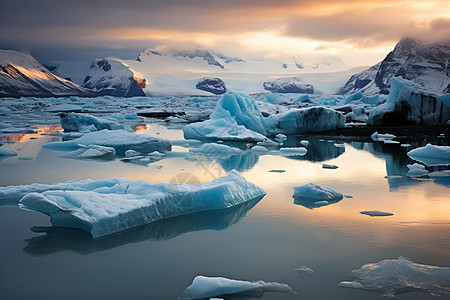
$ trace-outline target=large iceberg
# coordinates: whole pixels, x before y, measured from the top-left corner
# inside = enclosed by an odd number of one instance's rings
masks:
[[[184,137],[187,139],[200,139],[223,140],[250,141],[261,141],[265,139],[266,132],[264,126],[264,119],[256,103],[250,96],[240,93],[226,92],[218,102],[210,116],[210,119],[202,122],[193,123],[188,125],[183,128]]]
[[[124,130],[104,130],[89,133],[71,141],[53,142],[43,145],[44,148],[56,150],[74,150],[83,147],[79,145],[97,145],[114,148],[117,154],[123,156],[127,150],[134,150],[141,153],[150,153],[156,151],[160,152],[171,151],[171,144],[169,140],[148,136],[149,135],[131,133]]]
[[[115,119],[110,118],[106,118],[96,117],[88,114],[74,113],[70,113],[66,114],[61,112],[60,116],[61,126],[65,132],[74,131],[96,131],[106,129],[110,130],[115,129],[124,129]]]
[[[192,184],[165,183],[151,184],[143,180],[117,179],[94,181],[87,181],[82,190],[75,190],[51,189],[45,191],[28,193],[19,202],[20,208],[38,211],[48,215],[53,226],[76,228],[89,232],[94,238],[144,225],[154,221],[202,211],[224,209],[258,198],[262,198],[265,194],[263,189],[245,180],[238,172],[233,170],[226,176],[221,177],[208,183]]]
[[[312,107],[308,108],[293,110],[280,114],[271,116],[265,119],[265,127],[267,132],[272,135],[275,135],[280,133],[292,135],[308,132],[319,132],[344,127],[346,118],[339,112],[335,110],[323,107]]]
[[[239,294],[244,292],[262,296],[263,292],[276,292],[296,294],[296,292],[290,288],[287,284],[274,282],[255,281],[255,282],[236,280],[220,277],[214,277],[196,276],[191,285],[184,290],[178,299],[207,299],[213,297],[224,295]]]
[[[421,147],[411,150],[407,154],[408,156],[415,160],[423,163],[429,166],[450,165],[450,146],[436,146],[428,143],[425,147]]]
[[[391,80],[391,85],[389,95],[387,102],[374,108],[370,113],[368,121],[369,124],[378,125],[418,125],[423,124],[428,125],[447,124],[450,117],[450,107],[442,102],[437,100],[437,96],[430,92],[420,85],[411,81],[394,76]]]
[[[450,267],[441,267],[419,264],[413,262],[403,257],[394,260],[384,260],[377,263],[372,263],[364,265],[360,269],[352,271],[351,276],[355,279],[352,281],[342,281],[339,286],[380,292],[385,296],[392,297],[397,294],[419,290],[427,292],[434,296],[450,295]]]

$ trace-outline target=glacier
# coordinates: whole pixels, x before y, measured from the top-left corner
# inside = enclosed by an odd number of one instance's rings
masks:
[[[244,292],[262,296],[266,292],[274,292],[295,294],[297,293],[286,284],[282,283],[258,281],[251,282],[249,281],[235,280],[222,277],[216,277],[196,276],[191,285],[184,290],[178,299],[201,299],[215,297],[223,295],[239,294]]]
[[[298,109],[294,109],[284,113],[271,116],[265,119],[265,126],[266,130],[269,134],[274,135],[281,133],[291,135],[309,132],[319,132],[344,127],[346,118],[339,112],[335,110],[323,107],[309,107],[311,108]]]
[[[424,147],[420,147],[415,149],[410,150],[407,155],[414,160],[421,162],[428,166],[438,166],[442,165],[443,166],[450,165],[450,146],[439,146],[428,144]]]
[[[165,183],[151,184],[143,180],[132,180],[123,178],[95,181],[87,181],[83,183],[75,182],[75,186],[85,190],[69,190],[57,189],[62,184],[51,185],[48,190],[27,193],[19,200],[19,205],[22,209],[38,211],[48,215],[53,226],[76,228],[89,232],[94,238],[125,230],[150,223],[154,221],[202,211],[224,209],[258,198],[262,198],[265,194],[264,190],[249,182],[236,171],[232,170],[229,174],[207,183],[191,184]],[[21,193],[26,189],[33,190],[33,187],[16,187],[16,194]]]
[[[393,297],[397,294],[415,291],[423,291],[435,296],[450,295],[450,268],[433,266],[415,263],[403,257],[396,259],[389,259],[383,260],[377,263],[371,263],[364,265],[359,270],[353,270],[350,276],[355,279],[352,281],[343,281],[338,285],[342,287],[361,289],[378,292],[384,296]]]
[[[70,141],[53,142],[43,145],[44,148],[55,150],[65,151],[75,150],[82,147],[81,145],[89,146],[90,145],[96,145],[114,148],[117,154],[123,156],[127,150],[134,150],[141,153],[150,153],[155,151],[162,152],[171,151],[171,144],[169,140],[153,137],[143,134],[137,134],[122,130],[109,130],[105,129],[99,131],[88,133],[80,137]]]

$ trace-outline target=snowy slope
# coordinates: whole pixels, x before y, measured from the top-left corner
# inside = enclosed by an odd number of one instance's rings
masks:
[[[0,50],[0,97],[20,97],[25,96],[48,97],[57,96],[57,97],[74,95],[81,96],[93,96],[92,92],[69,81],[56,76],[51,73],[30,55],[10,50]]]
[[[125,62],[120,59],[109,57],[111,58],[100,59],[96,59],[91,63],[90,70],[84,81],[83,86],[96,92],[100,95],[108,95],[122,97],[145,96],[145,94],[142,89],[145,88],[146,80],[143,76],[129,67]]]
[[[386,57],[383,61],[360,73],[352,76],[339,91],[344,94],[360,91],[366,94],[374,94],[378,93],[387,94],[389,93],[391,78],[399,76],[419,84],[433,91],[438,94],[450,93],[450,43],[442,44],[424,44],[414,40],[408,39],[402,39]]]

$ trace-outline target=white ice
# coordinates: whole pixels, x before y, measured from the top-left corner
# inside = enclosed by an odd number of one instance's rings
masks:
[[[429,173],[429,171],[427,171],[423,165],[416,163],[415,163],[411,165],[407,165],[407,166],[409,170],[406,175],[413,178],[421,177]]]
[[[254,292],[257,294],[262,294],[265,292],[275,292],[296,294],[297,293],[286,284],[273,282],[255,281],[252,282],[248,281],[235,280],[222,277],[216,277],[196,276],[191,285],[184,290],[178,299],[200,299],[214,297],[222,295],[238,294],[245,292]]]
[[[288,147],[284,148],[280,148],[280,153],[284,156],[302,156],[306,155],[307,151],[309,151],[305,148],[301,147]]]
[[[359,270],[353,270],[350,276],[355,279],[352,281],[343,281],[338,285],[342,287],[361,289],[382,293],[383,296],[393,297],[397,294],[415,291],[421,291],[429,293],[433,296],[441,296],[450,294],[450,268],[433,266],[415,263],[403,257],[394,260],[383,260],[377,263],[371,263],[364,265]]]
[[[305,198],[314,199],[318,201],[325,201],[343,199],[343,194],[333,189],[315,184],[311,183],[302,185],[296,186],[294,188],[294,197],[298,197]]]
[[[421,147],[411,150],[406,154],[414,160],[421,162],[428,166],[450,165],[450,146],[436,146],[428,143],[425,147]]]
[[[88,114],[74,113],[70,113],[66,114],[60,114],[61,124],[62,128],[67,132],[72,131],[85,131],[83,132],[97,131],[105,129],[111,130],[116,129],[123,129],[123,127],[118,123],[116,119],[112,118],[106,118],[96,117]]]
[[[391,140],[396,137],[395,135],[386,133],[387,134],[379,134],[378,132],[374,132],[371,136],[371,139],[374,141],[378,141]]]
[[[78,145],[97,145],[114,148],[117,154],[123,156],[127,150],[133,150],[142,153],[150,153],[154,151],[162,152],[171,151],[171,144],[169,140],[148,136],[150,135],[130,133],[124,130],[102,130],[96,132],[88,133],[76,139],[70,141],[52,142],[42,146],[45,148],[56,150],[75,150],[81,147]]]

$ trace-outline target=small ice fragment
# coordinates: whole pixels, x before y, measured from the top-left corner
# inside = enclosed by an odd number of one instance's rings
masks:
[[[299,197],[313,199],[320,201],[324,200],[327,201],[331,200],[342,199],[343,197],[342,193],[327,187],[320,186],[312,183],[308,183],[308,184],[296,186],[294,188],[294,197]]]
[[[346,288],[363,289],[364,289],[364,287],[360,282],[352,281],[341,281],[338,286],[341,287]]]
[[[261,154],[266,154],[270,151],[268,149],[262,146],[257,145],[253,147],[249,150],[252,152],[256,154],[263,155]]]
[[[252,282],[248,281],[235,280],[222,277],[216,277],[196,276],[191,285],[184,290],[178,299],[201,299],[219,296],[222,295],[227,295],[238,294],[246,292],[259,292],[261,295],[265,292],[275,292],[296,294],[297,293],[286,284],[273,282],[255,281]]]
[[[374,210],[370,211],[362,211],[359,213],[366,215],[368,215],[372,217],[379,216],[390,216],[394,215],[393,213],[385,212]]]
[[[303,146],[306,147],[309,145],[309,141],[305,140],[303,140],[299,143]]]
[[[404,144],[399,145],[402,147],[410,147],[411,145],[406,143]]]
[[[268,171],[269,172],[282,173],[287,172],[285,170],[281,169],[273,169]]]
[[[288,148],[280,148],[280,153],[284,156],[302,156],[306,154],[307,153],[307,149],[302,147],[290,147]]]
[[[300,273],[313,273],[313,270],[310,268],[306,266],[302,266],[293,270]]]
[[[353,198],[353,196],[351,195],[344,195],[345,198]]]
[[[12,150],[1,148],[0,149],[0,156],[16,156],[17,154],[18,153]]]
[[[345,144],[341,143],[334,143],[334,146],[338,148],[345,148]]]
[[[429,171],[424,168],[426,167],[422,165],[417,163],[415,163],[411,165],[407,165],[407,166],[409,170],[406,175],[410,177],[415,178],[421,177],[429,173]]]
[[[281,133],[280,133],[276,135],[274,139],[276,140],[274,141],[280,142],[280,143],[286,140],[287,140],[287,136]]]
[[[156,169],[162,169],[164,167],[162,165],[158,165],[157,164]]]
[[[400,144],[400,142],[388,139],[383,139],[385,140],[382,140],[384,144]]]
[[[140,153],[134,150],[128,149],[130,150],[125,151],[125,157],[129,158],[141,155]]]
[[[338,167],[339,166],[328,164],[324,164],[323,163],[322,168],[329,169],[337,169]]]
[[[380,134],[377,132],[376,132],[371,135],[372,140],[377,141],[390,140],[394,138],[396,138],[396,136],[392,134]]]

